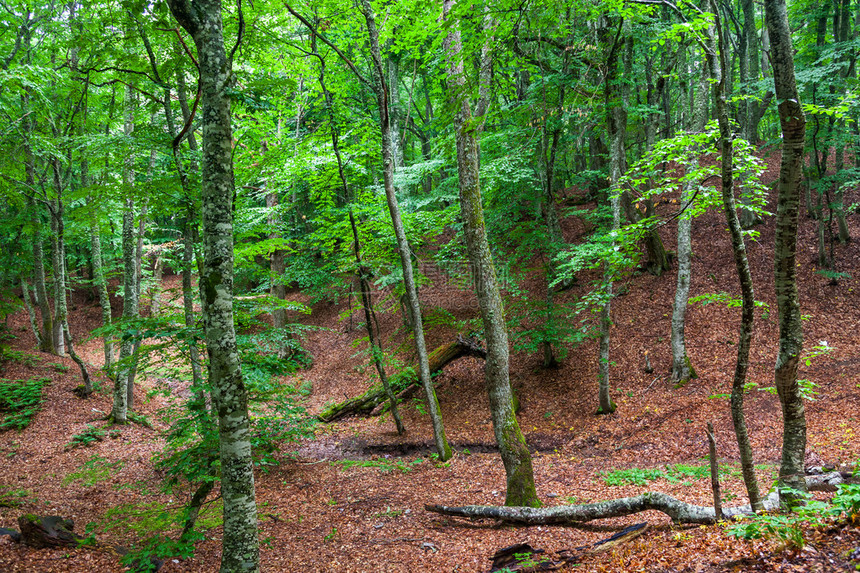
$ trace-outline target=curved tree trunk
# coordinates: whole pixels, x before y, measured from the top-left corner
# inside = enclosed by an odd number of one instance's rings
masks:
[[[495,436],[505,468],[507,479],[506,506],[540,506],[535,487],[531,456],[515,415],[514,402],[509,380],[509,352],[504,312],[486,232],[478,175],[478,145],[464,75],[459,27],[455,24],[450,29],[444,43],[447,60],[447,71],[452,102],[455,107],[454,123],[457,153],[461,212],[468,253],[472,269],[487,342],[487,356],[485,374]],[[453,0],[445,0],[443,7],[444,17],[448,17],[454,5]]]
[[[382,145],[383,181],[387,202],[395,234],[402,266],[403,278],[418,358],[419,376],[426,393],[433,426],[434,441],[440,460],[450,459],[452,453],[445,434],[438,399],[433,388],[429,367],[419,299],[411,259],[411,251],[402,221],[393,179],[395,161],[391,145],[391,130],[389,112],[389,93],[380,48],[374,12],[369,0],[362,0],[361,9],[366,21],[376,84],[375,88],[379,110]]]
[[[543,508],[475,505],[461,506],[425,505],[425,511],[446,515],[477,519],[497,519],[507,523],[532,526],[537,525],[564,525],[588,522],[593,520],[625,516],[649,510],[659,511],[669,516],[677,523],[712,524],[720,520],[714,508],[686,503],[662,492],[648,492],[641,495],[580,505],[563,505]],[[851,481],[837,471],[827,474],[805,477],[804,488],[817,491],[835,491],[837,486]],[[722,508],[723,519],[754,513],[753,508],[749,504]],[[772,492],[761,504],[766,511],[779,508],[779,492]]]
[[[771,60],[774,71],[774,81],[783,139],[776,220],[775,259],[775,286],[778,309],[780,337],[779,348],[775,369],[775,383],[782,407],[784,428],[780,474],[780,482],[796,489],[804,489],[803,470],[806,442],[806,420],[803,400],[797,381],[797,368],[803,344],[796,276],[796,248],[799,202],[799,186],[805,134],[805,119],[800,103],[795,78],[792,45],[785,0],[765,0],[765,19],[771,43]]]
[[[713,28],[707,28],[708,40],[706,47],[706,56],[713,86],[720,130],[722,195],[724,211],[731,236],[732,247],[742,295],[742,317],[739,335],[738,351],[731,396],[731,412],[740,455],[743,476],[752,508],[757,511],[761,508],[760,492],[754,471],[752,451],[748,435],[743,408],[744,389],[749,362],[749,356],[754,318],[754,296],[752,278],[734,198],[733,179],[733,136],[729,121],[726,97],[727,66],[720,19],[712,2],[705,0],[706,11],[713,11],[716,23],[716,37],[720,47],[718,52],[712,35]]]
[[[240,368],[233,316],[233,242],[232,201],[234,192],[231,149],[232,133],[229,96],[225,93],[231,66],[224,48],[220,0],[169,0],[168,4],[177,21],[193,38],[198,50],[203,128],[202,202],[204,251],[203,273],[200,278],[207,349],[209,356],[209,377],[215,409],[218,413],[221,472],[221,490],[224,503],[224,534],[222,543],[221,572],[259,572],[258,526],[246,391]]]

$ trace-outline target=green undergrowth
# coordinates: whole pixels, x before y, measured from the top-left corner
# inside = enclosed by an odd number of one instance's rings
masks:
[[[672,464],[659,468],[634,468],[613,470],[602,473],[601,477],[608,486],[618,486],[631,485],[642,486],[649,482],[664,479],[670,483],[687,483],[691,480],[710,479],[710,465]],[[719,470],[720,478],[741,476],[740,469],[732,465],[721,464]],[[764,467],[757,467],[758,470]]]
[[[95,454],[78,469],[66,475],[61,482],[63,486],[68,486],[75,482],[80,482],[83,486],[90,487],[109,479],[125,466],[123,461],[109,462],[107,459]]]
[[[754,515],[739,516],[725,527],[727,534],[738,539],[749,540],[765,539],[776,541],[783,550],[801,550],[806,546],[808,534],[812,531],[844,523],[860,525],[860,484],[841,484],[831,502],[812,499],[811,494],[789,489],[781,491],[796,500],[789,508],[789,512],[771,512]]]
[[[352,468],[377,468],[382,473],[389,473],[397,471],[405,474],[411,472],[414,467],[426,461],[421,458],[417,458],[410,462],[406,462],[391,460],[337,460],[330,463],[334,466],[339,466],[345,471]]]
[[[43,401],[42,394],[42,388],[51,381],[47,378],[32,378],[25,380],[0,379],[0,431],[14,429],[20,430],[26,428],[40,408]]]

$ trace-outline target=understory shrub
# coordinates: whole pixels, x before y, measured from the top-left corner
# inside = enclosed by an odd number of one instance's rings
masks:
[[[39,411],[42,401],[42,388],[50,382],[49,378],[31,378],[26,380],[20,380],[0,379],[0,430],[16,429],[20,430],[26,428],[30,423],[34,415]]]

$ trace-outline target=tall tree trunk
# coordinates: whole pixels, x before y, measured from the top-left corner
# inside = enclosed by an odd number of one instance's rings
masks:
[[[774,81],[783,139],[776,220],[775,259],[775,287],[778,309],[780,337],[779,348],[775,369],[775,383],[782,407],[783,417],[783,438],[780,483],[802,491],[806,489],[804,477],[804,460],[806,444],[806,420],[803,400],[797,381],[797,368],[803,344],[796,272],[796,247],[799,204],[799,186],[805,134],[805,118],[801,107],[795,79],[792,44],[785,0],[765,0],[765,19],[771,42],[771,60],[774,72]]]
[[[619,58],[619,51],[623,49],[623,41],[620,37],[624,24],[619,21],[619,30],[608,46],[607,67],[605,81],[605,102],[607,130],[610,138],[610,199],[613,218],[612,231],[616,232],[620,228],[621,208],[620,194],[617,187],[623,173],[626,169],[626,156],[624,146],[624,138],[627,122],[627,114],[623,101],[622,89],[619,84],[620,76],[618,72]],[[608,414],[615,411],[617,405],[611,400],[609,379],[610,353],[611,304],[613,288],[612,269],[607,269],[605,276],[606,283],[605,290],[606,300],[600,314],[598,357],[598,414]],[[609,23],[601,16],[602,22],[600,28],[603,41],[608,43],[610,37]]]
[[[128,197],[125,202],[125,209],[123,214],[122,235],[123,285],[123,310],[122,314],[124,334],[122,338],[114,387],[111,417],[115,424],[126,424],[129,408],[129,381],[134,370],[133,361],[134,341],[124,333],[129,329],[127,322],[138,317],[138,301],[136,283],[135,245],[134,228],[134,202],[130,197],[135,178],[133,158],[130,154],[125,160],[123,179]],[[131,139],[134,128],[136,100],[133,88],[126,85],[124,107],[124,136]]]
[[[62,330],[62,322],[59,318],[61,299],[65,300],[65,266],[63,246],[59,240],[59,230],[57,224],[57,213],[62,205],[55,197],[49,208],[51,215],[50,223],[51,229],[51,248],[54,294],[54,318],[52,335],[57,356],[65,356],[65,345]],[[57,193],[61,192],[61,183],[59,173],[59,166],[55,160],[53,165],[54,173],[54,185]]]
[[[123,286],[123,304],[122,319],[124,323],[122,331],[127,331],[129,327],[127,322],[138,317],[138,312],[135,288],[134,239],[134,205],[132,199],[127,199],[123,215],[122,234]],[[132,367],[134,341],[123,333],[118,360],[113,396],[113,404],[111,416],[115,424],[126,424],[129,407],[128,398],[128,384]]]
[[[23,274],[20,278],[22,293],[22,299],[27,310],[31,328],[38,346],[41,347],[42,343],[41,335],[36,324],[36,318],[35,311],[30,299],[30,293],[29,286]]]
[[[434,423],[434,439],[440,459],[447,460],[452,456],[441,422],[438,400],[432,385],[424,336],[420,305],[411,262],[411,251],[402,222],[393,180],[394,162],[391,146],[391,136],[389,112],[389,97],[380,48],[374,13],[369,0],[362,0],[361,7],[367,26],[374,71],[375,88],[379,110],[382,142],[383,181],[387,202],[395,234],[402,266],[404,283],[414,335],[419,367],[419,376],[428,398],[428,404]]]
[[[744,416],[743,401],[754,319],[754,296],[752,279],[745,248],[742,231],[735,204],[733,184],[733,136],[728,114],[727,95],[727,83],[728,71],[721,22],[717,6],[710,0],[705,0],[705,10],[713,12],[716,24],[716,38],[719,43],[719,51],[713,39],[711,26],[707,29],[709,37],[705,47],[714,93],[720,130],[722,198],[724,210],[730,232],[733,252],[742,294],[742,317],[739,335],[738,352],[731,394],[731,412],[741,460],[742,471],[751,505],[755,511],[763,507],[754,471],[752,451]]]
[[[91,254],[94,280],[102,313],[102,326],[108,326],[111,324],[112,318],[110,301],[104,269],[102,257],[100,234],[97,224],[93,221],[90,226],[91,246]],[[110,372],[113,366],[113,344],[109,337],[105,336],[103,340],[104,354],[104,367],[105,371]]]
[[[246,390],[242,380],[233,317],[233,234],[232,215],[233,183],[230,102],[226,90],[231,65],[224,48],[220,0],[168,0],[171,11],[180,24],[194,39],[199,56],[200,86],[202,98],[203,138],[202,199],[203,205],[204,271],[200,278],[203,303],[203,314],[209,360],[209,376],[214,404],[219,416],[219,427],[222,495],[224,500],[224,529],[221,572],[259,571],[258,528]]]
[[[52,354],[57,353],[53,337],[53,317],[50,305],[48,300],[44,264],[45,264],[41,233],[42,222],[35,203],[31,201],[31,208],[33,212],[34,233],[33,238],[34,282],[34,287],[42,323],[40,350]]]
[[[485,372],[495,436],[505,468],[507,479],[506,506],[540,506],[535,487],[531,456],[516,418],[509,378],[509,351],[504,312],[486,232],[479,181],[478,144],[464,73],[459,27],[455,24],[450,29],[444,41],[452,104],[455,108],[454,123],[457,152],[461,213],[468,252],[474,275],[476,288],[487,344]],[[445,0],[443,7],[444,17],[449,17],[454,4],[454,0]]]
[[[693,219],[689,205],[678,219],[677,256],[678,265],[676,287],[671,324],[672,372],[671,376],[677,388],[697,377],[688,354],[685,335],[686,312],[688,304],[692,272],[692,253],[691,240]],[[709,72],[707,63],[703,62],[700,80],[696,90],[693,121],[691,126],[694,132],[702,132],[707,122],[709,93]],[[682,191],[681,204],[686,206],[694,197],[693,182],[689,181],[684,184]],[[687,168],[692,171],[698,168],[699,162],[696,156]]]
[[[348,214],[353,237],[353,250],[356,262],[356,276],[359,282],[360,297],[368,335],[371,357],[387,397],[398,434],[405,432],[397,404],[397,400],[389,381],[382,358],[382,351],[374,330],[374,320],[369,278],[370,269],[366,268],[361,257],[361,244],[357,224],[351,207]],[[325,79],[325,60],[317,54],[315,36],[312,40],[313,52],[319,58],[320,64],[319,84],[323,94],[330,122],[332,146],[337,162],[344,204],[352,201],[339,144],[339,126],[334,113],[333,98],[327,87]],[[437,423],[442,429],[441,433],[443,444],[439,451],[450,449],[445,438],[441,417],[437,407],[433,414],[434,431]],[[435,401],[435,390],[432,397]]]

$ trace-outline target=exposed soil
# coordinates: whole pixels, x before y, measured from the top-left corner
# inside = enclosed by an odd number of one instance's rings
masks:
[[[397,436],[390,416],[348,419],[318,427],[316,439],[283,446],[280,465],[263,468],[256,476],[263,571],[488,571],[495,550],[524,541],[552,556],[602,539],[633,523],[648,521],[652,527],[643,536],[612,551],[584,557],[576,567],[581,571],[851,571],[850,551],[860,546],[860,528],[842,527],[810,534],[810,545],[802,552],[783,551],[774,541],[741,542],[728,537],[721,526],[675,528],[664,514],[653,512],[574,527],[516,527],[446,518],[423,511],[424,504],[503,504],[505,476],[494,442],[480,360],[466,357],[449,365],[436,381],[446,429],[457,454],[448,465],[433,462],[429,418],[412,402],[401,407],[407,435]],[[720,304],[690,305],[686,331],[690,354],[699,378],[676,390],[669,380],[669,324],[676,278],[671,271],[660,278],[641,273],[629,279],[613,305],[611,389],[619,410],[610,416],[595,417],[597,350],[593,340],[572,349],[559,368],[542,370],[539,356],[513,354],[510,379],[521,401],[520,423],[532,450],[538,492],[545,505],[602,500],[656,489],[704,506],[711,503],[709,479],[659,480],[640,486],[608,486],[601,473],[615,469],[660,467],[670,464],[702,465],[707,451],[705,424],[715,423],[721,464],[738,464],[727,400],[711,396],[728,393],[734,368],[740,311]],[[2,378],[50,377],[43,409],[26,430],[0,433],[0,492],[23,492],[24,498],[13,504],[0,494],[0,527],[13,527],[24,512],[72,517],[79,532],[92,522],[101,547],[70,550],[32,550],[0,535],[0,571],[123,571],[111,546],[139,542],[139,534],[122,527],[106,528],[108,510],[122,504],[183,504],[191,491],[163,494],[152,456],[163,448],[165,424],[157,413],[174,399],[150,392],[167,384],[163,373],[140,376],[135,407],[153,422],[152,429],[133,424],[89,447],[69,449],[66,444],[90,424],[104,428],[111,397],[105,390],[84,401],[71,392],[81,380],[72,360],[38,353],[24,312],[9,318],[13,348],[38,356],[32,367],[12,360],[3,365]],[[834,284],[815,272],[816,223],[802,216],[798,252],[800,293],[807,349],[826,339],[833,352],[801,367],[800,376],[819,384],[817,401],[807,402],[808,449],[830,465],[848,464],[860,458],[860,336],[860,292],[853,277]],[[349,300],[315,304],[311,316],[296,315],[295,320],[326,328],[311,332],[305,345],[315,358],[312,367],[284,380],[291,384],[312,383],[312,393],[303,403],[313,413],[327,403],[358,395],[372,383],[372,372],[353,346],[362,336],[359,313],[348,314]],[[758,299],[770,306],[757,314],[748,381],[771,387],[778,335],[773,280],[773,219],[769,217],[748,249]],[[740,296],[723,214],[709,213],[694,222],[692,295],[724,291]],[[781,447],[781,412],[777,396],[753,389],[746,397],[748,423],[762,487],[770,488]],[[421,291],[424,302],[450,311],[458,319],[478,316],[474,296],[439,277]],[[191,559],[167,558],[162,571],[216,571],[220,555],[220,527],[210,528]],[[84,289],[76,290],[69,318],[74,335],[81,338],[100,324],[100,311]],[[393,309],[378,315],[385,345],[411,361],[401,315]],[[860,272],[858,240],[834,247],[840,271]],[[112,467],[90,485],[71,475],[96,456]],[[80,343],[79,351],[95,372],[102,360],[100,339]],[[747,501],[736,471],[722,483],[731,505]],[[450,341],[457,332],[439,325],[427,331],[430,348]],[[568,241],[583,233],[582,222],[568,219],[563,227]],[[659,230],[668,248],[673,248],[675,227],[670,224]],[[852,212],[848,221],[853,236],[860,238],[860,216]],[[564,294],[560,302],[572,301],[587,288],[581,285]],[[767,177],[773,181],[779,164],[773,157]],[[846,204],[860,202],[860,192],[847,193]],[[345,460],[370,460],[365,466],[336,463]],[[177,276],[164,279],[167,289],[178,287]],[[646,351],[656,371],[643,371]]]

